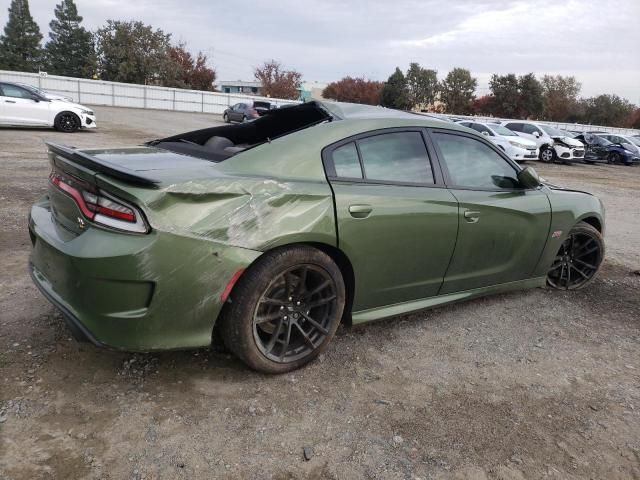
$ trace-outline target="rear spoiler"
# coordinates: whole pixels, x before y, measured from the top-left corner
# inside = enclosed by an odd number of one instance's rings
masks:
[[[86,153],[77,150],[73,147],[64,146],[50,142],[45,142],[50,152],[72,161],[82,166],[125,182],[143,187],[157,188],[160,181],[149,177],[143,176],[138,172],[127,168],[92,156]]]

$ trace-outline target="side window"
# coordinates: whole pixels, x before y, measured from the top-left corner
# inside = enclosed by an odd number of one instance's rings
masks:
[[[236,104],[234,105],[230,108],[234,111],[238,111],[239,107],[240,104]]]
[[[358,140],[358,144],[363,164],[365,178],[370,180],[433,184],[434,179],[426,147],[420,132],[397,132],[377,135]]]
[[[463,187],[490,189],[511,189],[520,188],[517,179],[516,170],[506,161],[490,148],[476,139],[452,134],[434,133],[433,137],[439,148],[453,185]]]
[[[336,174],[337,177],[356,178],[362,179],[363,177],[356,147],[354,142],[352,142],[335,149],[332,154],[332,159]]]
[[[520,132],[522,132],[522,124],[518,123],[509,123],[505,125],[508,128],[513,131]]]
[[[27,90],[23,88],[14,85],[8,84],[3,84],[2,89],[4,96],[8,97],[29,99],[33,98],[32,94]]]
[[[536,127],[532,125],[528,124],[524,124],[523,127],[522,131],[525,133],[529,134],[533,134],[536,132],[540,134],[541,134],[540,130]]]
[[[483,125],[477,123],[473,123],[471,128],[472,128],[480,133],[482,133],[486,132],[486,134],[490,136],[494,136],[492,132],[486,127]]]

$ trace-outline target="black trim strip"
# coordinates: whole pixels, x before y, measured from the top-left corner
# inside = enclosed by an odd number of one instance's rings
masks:
[[[73,161],[82,166],[98,172],[126,182],[140,186],[147,187],[157,188],[160,181],[149,177],[143,176],[136,172],[125,167],[103,160],[97,158],[69,147],[49,142],[45,142],[48,147],[50,152]]]

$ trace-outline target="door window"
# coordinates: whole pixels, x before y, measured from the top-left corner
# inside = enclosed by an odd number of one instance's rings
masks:
[[[365,178],[377,181],[387,181],[411,183],[434,184],[434,179],[426,147],[420,132],[397,132],[377,135],[358,140],[358,146],[362,160]]]
[[[32,99],[33,97],[32,93],[25,89],[14,85],[8,84],[2,84],[2,91],[4,96],[8,97],[17,98]]]
[[[332,154],[333,162],[335,168],[336,176],[341,177],[362,179],[363,177],[361,168],[356,147],[354,142],[352,142],[335,149]]]
[[[483,133],[486,132],[486,134],[490,136],[494,136],[492,132],[485,126],[481,124],[475,123],[473,123],[471,127],[473,129],[479,132],[479,133]]]
[[[478,140],[468,137],[452,134],[434,133],[433,137],[439,148],[448,171],[452,185],[463,187],[487,189],[505,189],[509,190],[519,188],[516,170],[496,152]]]
[[[517,132],[521,132],[523,131],[522,126],[522,124],[518,123],[509,123],[505,125],[505,126],[511,130]]]
[[[522,132],[528,134],[532,134],[536,133],[536,132],[540,134],[542,133],[538,128],[533,125],[527,124],[523,124],[522,128]]]

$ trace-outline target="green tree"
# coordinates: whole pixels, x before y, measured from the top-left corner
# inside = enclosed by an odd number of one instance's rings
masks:
[[[171,47],[170,40],[171,35],[138,21],[120,21],[108,20],[106,25],[95,32],[94,40],[96,45],[98,72],[100,78],[104,80],[143,84],[161,84],[173,66],[169,52]]]
[[[518,87],[520,96],[519,105],[520,109],[519,116],[523,118],[537,118],[542,114],[544,106],[543,97],[543,88],[541,83],[537,79],[533,73],[529,73],[518,78]]]
[[[409,98],[412,108],[419,106],[425,107],[434,103],[437,97],[439,84],[437,77],[437,71],[423,68],[416,62],[410,64],[409,68],[406,75],[406,80]]]
[[[636,107],[627,100],[620,97],[614,94],[612,95],[605,94],[594,97],[585,100],[586,108],[584,121],[590,124],[599,125],[622,127],[626,126],[628,120]]]
[[[520,95],[518,80],[515,74],[499,75],[493,74],[489,83],[493,98],[492,105],[493,113],[497,116],[511,118],[518,116],[519,113]]]
[[[464,114],[469,113],[472,108],[472,103],[475,97],[474,93],[477,86],[477,80],[472,77],[469,70],[461,68],[455,68],[449,72],[441,84],[441,99],[445,105],[447,113]]]
[[[90,32],[80,25],[82,19],[73,0],[64,0],[56,6],[54,11],[55,19],[50,22],[50,39],[45,47],[45,54],[48,73],[74,77],[90,77],[94,75],[96,68],[96,61],[92,36]]]
[[[544,110],[544,115],[546,119],[559,122],[566,121],[577,103],[577,97],[581,89],[581,84],[572,76],[566,76],[556,75],[558,76],[545,75],[542,79]]]
[[[40,66],[42,50],[40,44],[42,37],[40,30],[30,13],[28,0],[13,0],[8,10],[8,20],[4,30],[4,35],[0,36],[0,69],[33,72],[37,72]]]
[[[396,67],[395,71],[388,79],[382,88],[381,99],[381,105],[390,108],[402,110],[409,110],[412,106],[409,95],[406,78],[400,69]]]

